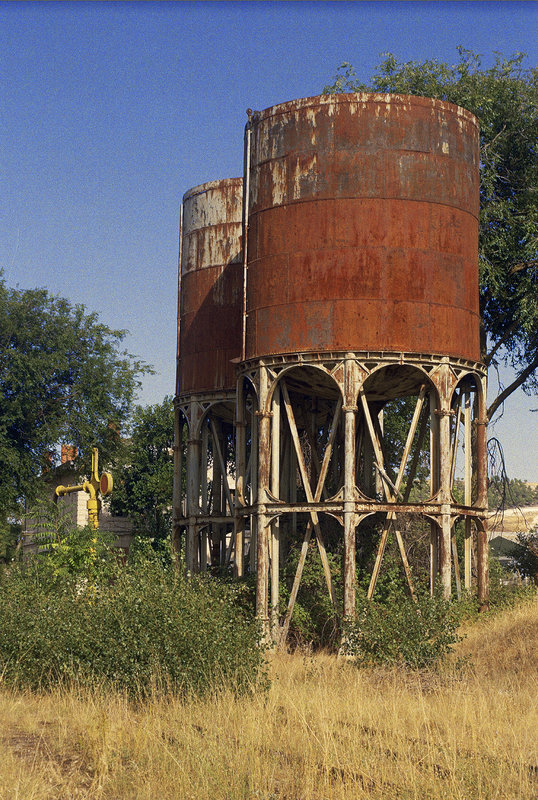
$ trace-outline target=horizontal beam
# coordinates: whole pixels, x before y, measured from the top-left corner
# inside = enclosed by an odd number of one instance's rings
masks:
[[[453,517],[461,517],[482,518],[486,517],[486,509],[469,507],[452,504],[448,512],[441,512],[442,504],[420,504],[355,502],[353,510],[356,514],[383,513],[392,512],[402,514],[407,513],[411,514],[438,515],[446,513]],[[265,507],[267,516],[290,513],[344,513],[344,502],[294,503],[266,502]],[[247,516],[257,511],[256,506],[244,507],[237,509],[238,516]],[[216,518],[211,518],[207,521],[214,521]]]
[[[233,525],[235,517],[229,516],[193,515],[195,519],[195,524],[198,526],[213,524],[228,524]],[[177,524],[182,525],[186,525],[190,523],[191,517],[187,516],[176,518]]]

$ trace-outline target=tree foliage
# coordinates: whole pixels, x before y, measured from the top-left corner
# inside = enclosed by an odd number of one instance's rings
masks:
[[[138,406],[133,413],[132,435],[126,445],[125,462],[115,475],[115,486],[111,501],[111,509],[114,513],[128,515],[134,519],[139,533],[144,533],[161,542],[170,534],[172,504],[174,416],[172,398],[167,396],[161,404],[144,407]]]
[[[516,378],[494,398],[487,412],[490,419],[508,396],[520,386],[529,393],[538,387],[538,68],[524,68],[524,55],[519,53],[508,59],[498,54],[492,67],[483,69],[479,55],[460,47],[458,63],[448,64],[435,60],[400,62],[391,54],[387,54],[369,84],[359,82],[351,65],[347,62],[341,66],[332,85],[325,87],[324,93],[367,91],[418,95],[440,99],[462,106],[476,115],[480,124],[480,230],[479,253],[480,302],[483,327],[482,358],[488,367],[503,362],[515,370]]]
[[[501,475],[495,475],[490,476],[488,487],[488,504],[490,508],[509,508],[530,506],[538,504],[538,488],[518,478],[512,479],[508,479]]]
[[[535,528],[528,533],[519,533],[517,537],[517,543],[520,547],[514,548],[512,555],[512,562],[513,566],[522,576],[531,578],[537,586],[538,584],[538,528]]]
[[[40,499],[31,511],[36,530],[32,537],[38,548],[37,555],[41,563],[41,569],[50,584],[59,588],[72,578],[78,579],[86,586],[95,586],[98,581],[107,582],[114,578],[122,551],[114,547],[115,534],[88,526],[80,527],[74,523],[71,515],[65,506],[60,505],[49,499]]]
[[[119,432],[127,425],[140,375],[149,368],[119,347],[126,331],[113,330],[100,322],[96,313],[87,313],[83,305],[72,305],[68,300],[50,295],[45,289],[20,290],[8,287],[0,276],[0,525],[20,514],[23,499],[32,501],[36,495],[42,472],[55,466],[59,442],[75,445],[78,451],[77,466],[81,473],[90,470],[92,446],[99,446],[101,464],[110,463],[120,446]]]

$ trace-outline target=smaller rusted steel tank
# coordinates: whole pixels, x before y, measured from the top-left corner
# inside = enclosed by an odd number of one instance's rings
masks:
[[[435,353],[478,361],[480,357],[477,259],[479,195],[477,120],[469,111],[443,101],[413,96],[374,94],[346,94],[300,99],[272,107],[254,115],[251,122],[251,147],[248,250],[246,358],[311,351],[378,351]]]
[[[191,189],[183,196],[183,221],[181,251],[179,372],[179,394],[213,391],[235,390],[235,366],[231,361],[241,357],[243,276],[242,267],[242,204],[243,178],[231,178],[206,183]]]

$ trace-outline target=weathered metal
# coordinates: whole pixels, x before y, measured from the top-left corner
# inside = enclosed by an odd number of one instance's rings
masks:
[[[207,391],[234,390],[236,381],[234,359],[241,358],[242,342],[241,328],[243,283],[242,256],[242,177],[203,183],[184,194],[181,253],[180,328],[179,355],[180,362],[178,394]]]
[[[178,432],[181,426],[186,426],[188,433],[186,444],[186,487],[185,496],[178,504],[174,503],[174,546],[177,553],[182,531],[186,531],[185,546],[185,561],[188,572],[206,571],[209,565],[216,566],[229,563],[234,544],[233,531],[235,506],[231,478],[232,468],[229,458],[229,444],[233,428],[233,393],[223,392],[188,394],[176,398],[175,409]],[[175,473],[175,491],[181,493],[181,474]]]
[[[401,460],[397,477],[393,487],[394,493],[394,502],[399,493],[399,489],[402,482],[423,406],[426,389],[425,383],[420,390]],[[382,532],[377,555],[372,574],[367,596],[370,600],[374,593],[389,532],[396,515],[391,511],[387,516],[387,522]],[[406,554],[400,532],[395,531],[405,570],[411,594],[414,597],[414,590]],[[368,421],[370,416],[364,394],[360,392],[361,401],[365,411],[365,416]],[[412,484],[408,481],[406,492],[408,496]],[[368,426],[372,429],[371,420]],[[390,493],[387,499],[391,500]],[[406,501],[405,495],[402,500]],[[412,474],[414,475],[414,468]]]
[[[477,120],[471,113],[451,104],[422,97],[364,94],[311,97],[271,107],[251,117],[246,353],[247,359],[281,353],[344,350],[377,350],[437,353],[479,361],[477,254],[479,196]]]
[[[188,571],[204,571],[216,560],[224,565],[231,550],[230,527],[233,523],[233,501],[229,478],[229,467],[223,445],[223,431],[231,428],[234,414],[236,373],[235,363],[242,353],[243,259],[242,247],[243,215],[243,178],[232,178],[205,183],[188,191],[183,198],[180,233],[178,339],[175,413],[176,417],[174,529],[174,547],[179,549],[181,530],[186,530],[186,564]],[[182,419],[188,428],[186,463],[186,502],[181,502],[181,478],[180,467]]]
[[[271,429],[270,420],[271,414],[268,396],[268,377],[267,370],[261,365],[259,372],[259,381],[258,392],[260,409],[257,413],[258,419],[258,450],[257,454],[258,472],[258,491],[256,512],[257,520],[257,541],[256,572],[257,576],[256,593],[256,612],[263,628],[265,637],[270,635],[268,597],[269,540],[268,517],[266,513],[266,508],[270,479],[270,435]]]
[[[279,579],[280,557],[280,522],[277,516],[271,523],[270,581],[271,587],[271,626],[274,638],[277,638],[279,631]],[[281,416],[280,389],[277,385],[272,400],[272,430],[271,453],[271,492],[273,496],[278,498],[280,494],[281,446],[280,428]]]
[[[280,384],[282,390],[286,414],[290,428],[291,436],[296,455],[301,479],[306,496],[307,502],[312,504],[316,502],[316,498],[313,493],[300,442],[294,414],[290,400],[286,382],[283,379]],[[323,567],[328,590],[333,606],[335,606],[335,601],[330,568],[320,527],[318,513],[314,510],[310,510],[310,514],[312,522],[316,535],[317,544]],[[316,492],[318,499],[323,485],[318,483],[319,496]]]
[[[393,532],[412,597],[415,592],[400,520],[409,515],[431,522],[431,590],[439,579],[444,596],[450,597],[453,573],[460,587],[459,561],[453,546],[454,524],[463,518],[467,532],[476,527],[478,597],[483,606],[487,601],[487,538],[484,533],[485,501],[482,491],[486,466],[481,420],[485,410],[485,370],[479,363],[446,356],[358,352],[279,355],[243,362],[240,373],[253,382],[259,402],[258,444],[253,444],[254,464],[258,464],[258,499],[236,509],[236,516],[257,518],[257,612],[269,639],[284,644],[314,530],[330,596],[333,584],[321,522],[329,514],[343,526],[343,617],[352,617],[355,606],[355,571],[357,526],[371,514],[386,514],[368,596],[373,597],[388,536]],[[406,396],[417,397],[400,459],[389,467],[380,410],[394,399]],[[278,602],[275,549],[285,558],[291,543],[301,551],[287,610],[275,624]],[[456,502],[453,494],[456,427],[466,423],[466,431],[476,429],[476,436],[464,438],[467,485],[478,486],[472,498],[467,492],[463,503]],[[426,452],[430,467],[430,495],[421,501],[409,499],[420,457],[423,469]],[[305,515],[308,522],[298,538],[290,523],[297,514]],[[465,584],[471,586],[471,563],[465,558]],[[278,392],[286,415],[275,420]],[[364,464],[380,478],[377,489],[373,477],[364,474]],[[271,556],[271,616],[270,620],[268,570]],[[290,470],[290,452],[294,454],[295,466]],[[334,470],[329,493],[326,481]],[[296,490],[300,485],[302,497],[297,498]]]
[[[471,483],[472,475],[472,427],[471,404],[470,392],[468,388],[464,394],[464,448],[465,464],[464,471],[464,504],[469,507],[472,503],[472,487]],[[472,537],[471,520],[466,517],[465,522],[464,563],[464,573],[465,589],[470,592],[471,586],[471,580],[472,566],[471,562],[472,546]]]
[[[388,537],[394,534],[412,597],[414,589],[405,542],[407,517],[430,524],[431,592],[439,580],[445,597],[450,596],[453,573],[461,592],[458,556],[454,544],[455,525],[462,519],[465,527],[464,587],[471,587],[474,564],[480,603],[487,604],[485,368],[480,364],[477,255],[478,229],[478,127],[472,114],[451,104],[419,97],[357,94],[302,99],[250,114],[245,133],[245,195],[241,202],[240,179],[207,183],[185,194],[182,230],[177,413],[183,414],[188,429],[186,506],[176,524],[186,530],[186,559],[189,570],[205,569],[209,563],[234,564],[234,575],[257,571],[256,610],[268,641],[285,642],[307,557],[318,550],[329,594],[335,605],[330,553],[343,555],[342,617],[351,618],[355,612],[356,550],[371,515],[384,515],[368,597],[373,597]],[[405,396],[417,398],[401,456],[391,462],[383,424]],[[286,612],[279,604],[280,567],[294,550],[299,558]],[[457,503],[454,490],[458,449],[463,444],[464,500]],[[228,453],[235,444],[235,493],[231,485]],[[420,465],[420,475],[430,473],[419,494],[411,494]],[[235,442],[232,438],[232,407],[235,411]]]

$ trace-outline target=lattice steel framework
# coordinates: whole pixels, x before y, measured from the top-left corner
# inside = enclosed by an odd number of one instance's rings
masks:
[[[479,601],[487,601],[486,468],[485,376],[482,364],[440,356],[409,354],[348,352],[274,357],[243,363],[238,387],[236,452],[237,480],[234,553],[235,574],[242,575],[245,569],[245,530],[251,528],[249,563],[257,572],[256,611],[274,641],[285,641],[312,535],[316,541],[324,569],[328,591],[335,604],[335,591],[319,516],[329,515],[340,523],[343,540],[343,617],[354,614],[357,529],[367,517],[381,512],[384,521],[367,597],[374,594],[389,533],[394,531],[411,594],[415,591],[399,521],[405,515],[416,515],[430,523],[430,583],[432,592],[438,578],[446,598],[451,594],[453,568],[458,592],[461,584],[454,532],[455,521],[465,521],[464,587],[470,588],[473,570],[477,577]],[[387,462],[381,412],[394,398],[411,397],[417,398],[398,469],[391,473]],[[308,520],[300,536],[301,550],[288,606],[282,610],[279,599],[279,574],[292,542],[298,545],[297,515],[306,515]],[[429,461],[429,487],[426,499],[412,500],[413,484],[420,461]],[[458,503],[454,495],[455,468],[459,449],[463,456],[464,495]]]

